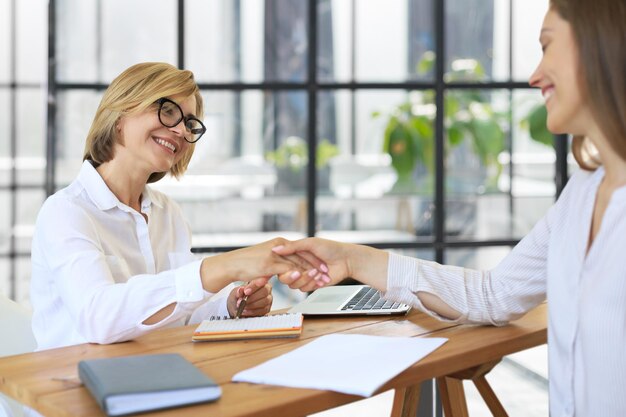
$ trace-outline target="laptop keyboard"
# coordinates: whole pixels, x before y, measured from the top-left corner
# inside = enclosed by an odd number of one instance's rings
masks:
[[[400,306],[401,303],[394,302],[381,299],[381,293],[373,288],[366,287],[363,288],[348,301],[342,310],[385,310],[394,309]]]

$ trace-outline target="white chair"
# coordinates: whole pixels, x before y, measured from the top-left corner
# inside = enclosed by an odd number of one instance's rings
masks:
[[[36,347],[36,342],[31,327],[31,313],[24,307],[9,299],[4,296],[0,295],[0,334],[2,334],[2,343],[0,343],[0,357],[19,354],[33,351]],[[0,417],[20,417],[24,415],[23,406],[17,402],[7,397],[0,394]]]

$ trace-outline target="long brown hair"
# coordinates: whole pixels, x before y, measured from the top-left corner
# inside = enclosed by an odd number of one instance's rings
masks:
[[[134,64],[113,80],[105,92],[97,110],[89,132],[87,136],[83,160],[90,160],[97,166],[112,159],[114,155],[114,145],[118,139],[116,129],[116,125],[122,116],[143,111],[154,104],[158,98],[176,96],[189,97],[194,96],[196,101],[196,114],[198,118],[203,118],[203,102],[192,72],[187,70],[181,70],[167,63],[148,63]],[[170,170],[171,175],[178,177],[186,171],[196,144],[190,144],[184,155]],[[166,172],[155,172],[150,175],[148,182],[152,184],[165,176]]]
[[[550,0],[551,7],[570,24],[578,47],[580,83],[583,90],[583,96],[589,104],[593,117],[612,148],[622,159],[626,161],[626,1],[619,0]],[[601,163],[586,151],[587,146],[585,138],[575,136],[572,145],[572,151],[576,160],[583,169],[595,170]]]

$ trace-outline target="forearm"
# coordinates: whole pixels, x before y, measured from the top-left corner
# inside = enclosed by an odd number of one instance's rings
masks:
[[[218,255],[204,258],[201,263],[200,274],[203,288],[206,292],[217,293],[232,282],[239,281],[235,271],[229,271],[228,266],[233,263],[227,259],[228,253]]]
[[[172,303],[157,312],[145,320],[144,320],[142,324],[147,325],[152,325],[157,323],[163,320],[169,316],[174,312],[177,303]]]
[[[446,319],[457,321],[462,316],[460,312],[451,307],[442,300],[437,296],[433,294],[426,292],[420,291],[416,294],[423,306],[427,309]]]

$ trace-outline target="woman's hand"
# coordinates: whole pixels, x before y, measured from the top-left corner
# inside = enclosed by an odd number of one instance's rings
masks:
[[[216,292],[233,281],[249,281],[261,277],[269,278],[274,275],[285,275],[294,279],[298,278],[306,271],[327,269],[323,262],[310,253],[304,257],[294,253],[278,254],[271,249],[289,243],[287,239],[277,238],[263,243],[214,256],[205,258],[202,263],[201,270],[202,281],[204,289],[210,292]]]
[[[239,286],[233,289],[229,295],[227,302],[227,306],[230,316],[234,318],[238,309],[239,305],[245,296],[248,296],[246,305],[242,313],[241,317],[250,317],[266,315],[271,309],[273,300],[272,291],[272,287],[268,282],[268,278],[259,278],[249,282],[245,285]]]
[[[272,248],[275,253],[285,256],[296,254],[305,259],[313,258],[322,261],[327,270],[325,272],[322,266],[317,270],[310,270],[298,277],[293,277],[288,274],[279,275],[279,280],[291,288],[306,291],[311,291],[322,286],[335,284],[346,278],[350,277],[377,287],[386,286],[387,270],[387,253],[383,251],[364,246],[344,243],[318,238],[308,238],[288,243]]]

